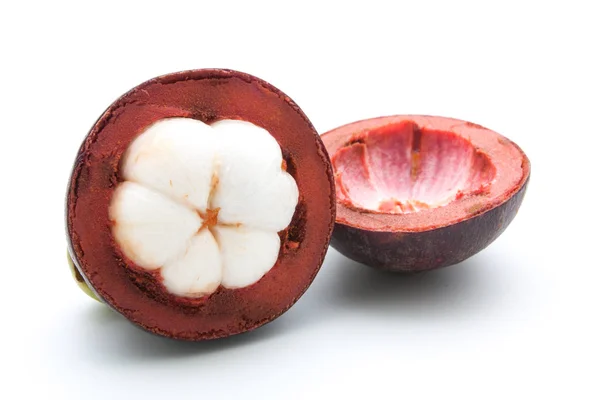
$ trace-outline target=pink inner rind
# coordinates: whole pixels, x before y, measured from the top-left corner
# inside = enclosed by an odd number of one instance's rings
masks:
[[[387,213],[406,213],[443,206],[466,195],[481,194],[488,190],[496,175],[496,169],[488,156],[480,151],[467,139],[452,132],[419,127],[416,123],[408,120],[398,124],[385,126],[356,135],[335,153],[332,160],[337,180],[338,199],[352,207]]]

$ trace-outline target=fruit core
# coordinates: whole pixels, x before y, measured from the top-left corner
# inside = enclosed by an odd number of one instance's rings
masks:
[[[256,283],[276,264],[280,249],[280,232],[290,224],[298,202],[299,193],[295,180],[285,169],[280,146],[267,131],[248,122],[235,120],[222,120],[209,125],[191,118],[166,118],[153,123],[134,139],[121,160],[120,173],[122,179],[112,197],[109,212],[113,236],[118,249],[131,261],[126,267],[158,272],[156,276],[168,293],[177,296],[195,298],[209,295],[222,286],[229,289],[242,288]]]
[[[335,153],[332,158],[335,173],[338,200],[347,206],[372,212],[395,214],[409,213],[441,207],[465,196],[484,193],[488,190],[496,175],[496,169],[488,156],[475,147],[469,140],[450,131],[425,128],[409,121],[403,123],[380,127],[355,134],[341,147]]]

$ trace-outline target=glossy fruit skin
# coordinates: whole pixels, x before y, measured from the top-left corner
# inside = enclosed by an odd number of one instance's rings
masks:
[[[341,223],[336,223],[331,242],[332,247],[348,258],[374,268],[388,271],[404,273],[415,273],[454,265],[471,257],[491,244],[508,226],[517,214],[526,192],[529,181],[528,177],[522,187],[505,202],[488,211],[455,224],[431,230],[419,232],[390,232],[372,231],[349,226]]]
[[[137,326],[155,334],[175,339],[197,341],[225,337],[253,330],[277,318],[291,307],[304,293],[318,272],[326,254],[335,219],[335,187],[331,165],[320,137],[304,113],[287,95],[261,79],[238,71],[219,69],[203,69],[173,73],[152,79],[137,86],[116,100],[95,123],[79,149],[67,191],[66,222],[69,255],[76,269],[75,273],[78,283],[86,286],[93,295]],[[188,117],[210,123],[223,119],[240,119],[265,128],[280,144],[287,171],[296,181],[301,195],[292,221],[280,234],[281,246],[278,261],[263,278],[251,286],[232,290],[221,287],[212,295],[199,299],[178,298],[167,293],[155,273],[144,271],[123,255],[112,236],[108,210],[113,193],[121,179],[119,167],[121,157],[138,133],[155,121],[171,117]]]

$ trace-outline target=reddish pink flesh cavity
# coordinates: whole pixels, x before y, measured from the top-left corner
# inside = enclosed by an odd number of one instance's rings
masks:
[[[496,169],[488,156],[477,149],[468,139],[449,131],[421,128],[409,121],[403,123],[380,127],[353,137],[348,144],[337,151],[333,158],[339,200],[356,208],[387,213],[406,213],[443,206],[466,195],[479,194],[488,190],[496,174]]]

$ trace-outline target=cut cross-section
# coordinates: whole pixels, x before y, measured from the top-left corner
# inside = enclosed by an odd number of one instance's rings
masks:
[[[284,313],[304,294],[322,265],[334,227],[336,206],[333,170],[323,143],[307,116],[287,95],[264,80],[238,71],[219,69],[203,69],[178,72],[154,78],[133,88],[110,105],[91,128],[77,154],[69,180],[66,202],[67,243],[78,284],[134,324],[154,334],[185,340],[204,340],[224,337],[252,330],[270,322]]]
[[[124,181],[115,192],[111,202],[110,213],[115,240],[123,254],[146,271],[159,269],[165,289],[173,295],[185,297],[201,297],[213,293],[220,286],[233,289],[245,287],[256,283],[276,264],[280,246],[279,232],[290,224],[298,201],[298,190],[295,180],[283,168],[282,152],[277,142],[266,130],[245,121],[224,120],[209,126],[198,120],[184,118],[171,118],[161,120],[151,125],[132,142],[122,161],[122,174]]]

